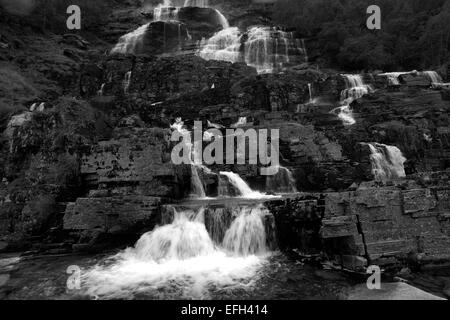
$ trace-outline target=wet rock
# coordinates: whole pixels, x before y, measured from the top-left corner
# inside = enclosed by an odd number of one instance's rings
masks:
[[[72,46],[82,50],[86,50],[88,48],[89,44],[89,42],[88,42],[81,37],[80,35],[74,34],[64,34],[61,41],[60,42],[64,44]]]
[[[0,252],[5,251],[8,247],[8,243],[3,241],[0,241]]]
[[[442,97],[443,100],[450,101],[450,89],[442,89],[441,93]]]
[[[345,279],[345,277],[341,274],[338,272],[322,270],[318,270],[314,272],[315,276],[316,276],[325,280],[330,281],[344,281]]]

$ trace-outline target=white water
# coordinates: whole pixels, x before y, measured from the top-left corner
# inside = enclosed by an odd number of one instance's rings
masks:
[[[350,126],[355,124],[356,120],[354,119],[353,112],[350,106],[349,105],[345,105],[339,107],[332,110],[331,113],[336,114],[345,126]]]
[[[400,85],[400,82],[398,78],[402,75],[411,74],[417,74],[417,71],[413,70],[415,71],[403,72],[391,72],[378,74],[378,76],[384,76],[388,78],[389,82],[393,85]]]
[[[239,192],[242,198],[251,199],[260,199],[270,197],[265,194],[261,193],[257,191],[253,191],[247,183],[237,174],[233,172],[220,172],[220,175],[227,177],[229,181]]]
[[[356,121],[353,116],[353,112],[350,105],[353,101],[358,99],[362,97],[372,91],[371,86],[364,83],[361,75],[355,74],[342,74],[346,82],[346,89],[341,92],[341,106],[332,110],[330,113],[336,114],[345,126],[349,126],[354,125]]]
[[[441,76],[435,71],[424,71],[423,74],[428,77],[430,78],[432,84],[442,84],[443,81]]]
[[[203,39],[200,44],[200,49],[197,54],[201,57],[206,60],[218,60],[232,62],[232,63],[237,62],[241,60],[241,54],[240,50],[241,44],[241,33],[237,27],[231,27],[222,30],[217,33],[208,40]]]
[[[125,74],[123,82],[123,86],[124,94],[128,94],[129,92],[129,88],[131,83],[132,71],[129,71]]]
[[[355,100],[360,98],[369,93],[371,89],[370,85],[365,85],[361,76],[362,75],[352,74],[344,74],[343,76],[346,81],[346,89],[342,91],[341,96],[341,100],[349,104]]]
[[[176,1],[171,1],[165,0],[163,3],[154,8],[154,21],[163,21],[178,20],[179,14],[181,7],[190,7],[209,8],[209,0],[196,0]],[[223,29],[229,28],[229,22],[221,12],[217,9],[213,9],[217,16],[219,22]]]
[[[224,248],[236,256],[246,256],[255,254],[260,255],[266,253],[266,235],[264,223],[262,217],[266,214],[270,214],[264,206],[261,205],[254,208],[244,208],[233,222],[229,229],[226,233],[223,242]]]
[[[313,101],[312,85],[311,83],[308,83],[309,99],[309,103],[312,103]]]
[[[250,287],[257,279],[258,272],[267,259],[266,236],[264,228],[263,218],[267,211],[263,206],[251,209],[244,209],[226,233],[224,241],[225,250],[214,245],[205,227],[203,208],[198,211],[175,212],[174,220],[171,224],[155,228],[152,232],[143,235],[134,248],[127,249],[106,261],[82,273],[82,291],[87,295],[103,299],[132,299],[144,294],[157,298],[173,298],[200,299],[209,298],[209,289],[244,289]],[[227,255],[230,250],[233,255]]]
[[[193,148],[192,142],[187,142],[191,140],[191,132],[184,127],[184,123],[181,118],[177,118],[175,123],[171,125],[171,129],[178,131],[183,137],[183,141],[186,145],[190,155],[191,169],[191,196],[197,198],[206,198],[206,194],[201,180],[199,174],[199,170],[207,169],[203,165],[195,163],[196,156],[195,153],[195,148]]]
[[[104,94],[104,88],[106,84],[104,83],[103,83],[97,93],[99,96],[103,96]]]
[[[294,38],[293,33],[288,32],[284,32],[276,28],[270,27],[256,26],[249,28],[246,32],[242,32],[236,27],[232,27],[222,30],[209,39],[201,41],[200,48],[197,54],[201,57],[207,60],[221,60],[231,62],[245,61],[247,65],[255,67],[258,73],[270,73],[283,68],[291,60],[290,54],[307,56],[306,50],[302,41]]]
[[[121,37],[118,42],[115,46],[111,51],[111,53],[118,53],[125,54],[130,53],[134,54],[142,43],[143,38],[150,24],[145,24],[137,29]]]
[[[406,177],[405,169],[404,168],[404,164],[407,159],[402,154],[401,150],[394,146],[390,146],[382,144],[369,144],[371,152],[371,156],[370,156],[372,167],[372,172],[374,176],[376,181],[381,181],[385,182],[397,178],[401,178]]]

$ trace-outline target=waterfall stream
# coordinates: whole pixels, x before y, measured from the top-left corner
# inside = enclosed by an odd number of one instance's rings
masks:
[[[341,106],[334,109],[329,113],[336,114],[345,126],[350,126],[355,124],[356,122],[353,115],[353,111],[350,106],[353,101],[358,99],[362,97],[372,91],[371,86],[365,84],[361,75],[355,74],[345,74],[341,76],[343,76],[346,82],[346,88],[341,93]]]
[[[307,53],[303,42],[299,39],[295,39],[293,33],[282,31],[275,27],[257,26],[248,28],[244,33],[237,27],[224,28],[208,40],[203,40],[200,44],[200,48],[197,54],[201,57],[207,60],[221,60],[231,62],[237,62],[241,61],[250,66],[255,67],[258,73],[271,73],[281,69],[287,64],[291,62],[291,56],[303,56],[306,62]]]
[[[401,150],[394,146],[390,146],[382,144],[374,143],[376,144],[368,144],[371,151],[370,159],[372,164],[372,172],[376,180],[385,182],[393,179],[406,177],[405,169],[404,168],[404,164],[407,159],[402,154]]]
[[[269,258],[263,217],[269,213],[262,205],[250,208],[244,208],[225,233],[223,244],[215,245],[207,231],[204,220],[204,209],[175,212],[173,223],[159,227],[143,235],[133,248],[127,249],[88,270],[83,273],[82,286],[85,294],[103,299],[137,298],[141,294],[169,297],[195,298],[199,299],[208,298],[210,290],[225,288],[229,290],[233,288],[250,288],[258,278],[258,272]]]

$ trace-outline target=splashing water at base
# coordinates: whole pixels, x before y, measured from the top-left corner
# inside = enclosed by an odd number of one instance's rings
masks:
[[[102,299],[132,299],[141,296],[170,299],[175,298],[194,298],[199,299],[208,298],[209,290],[236,289],[250,288],[257,279],[258,272],[265,263],[269,255],[261,255],[266,252],[265,246],[266,238],[262,219],[263,209],[253,209],[250,213],[246,211],[240,215],[227,233],[225,244],[239,255],[228,256],[225,250],[220,249],[213,244],[204,224],[203,209],[196,213],[192,211],[175,213],[174,223],[157,228],[153,231],[143,235],[134,248],[128,249],[87,271],[83,273],[82,288],[84,294]]]
[[[265,213],[269,214],[267,210],[262,205],[255,208],[245,208],[236,219],[235,219],[230,228],[226,233],[223,241],[224,247],[235,255],[239,256],[240,255],[246,256],[254,254],[264,254],[266,250],[266,237],[265,228],[262,217]]]

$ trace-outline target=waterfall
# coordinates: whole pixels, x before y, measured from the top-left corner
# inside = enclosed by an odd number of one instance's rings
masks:
[[[145,24],[137,29],[121,37],[118,42],[115,46],[111,51],[111,53],[119,53],[121,54],[134,53],[138,50],[140,45],[142,45],[144,36],[147,31],[150,24]]]
[[[191,165],[190,164],[191,170],[191,196],[198,198],[206,198],[206,194],[201,180],[199,174],[199,170],[209,170],[200,164],[196,164],[192,159],[196,159],[195,149],[190,141],[191,141],[191,132],[184,128],[184,123],[181,118],[177,118],[175,123],[171,125],[171,129],[178,131],[183,137],[183,142],[185,143],[189,150]]]
[[[124,94],[128,94],[129,92],[129,88],[131,83],[132,71],[129,71],[125,74],[123,82],[123,86]]]
[[[219,19],[219,21],[223,29],[226,29],[230,27],[229,23],[227,19],[225,17],[219,10],[215,9],[214,9]]]
[[[237,217],[226,232],[222,243],[215,245],[207,231],[204,220],[204,209],[175,212],[173,222],[156,228],[152,231],[145,234],[139,239],[134,248],[127,249],[82,273],[82,293],[102,299],[131,299],[147,295],[154,297],[193,299],[202,299],[209,298],[209,291],[236,288],[241,290],[252,286],[258,278],[258,272],[267,260],[268,256],[267,240],[265,228],[265,216],[270,214],[264,206],[238,209]]]
[[[442,84],[443,81],[441,76],[435,71],[424,71],[423,74],[424,75],[428,77],[431,81],[432,85],[437,84]]]
[[[402,154],[401,150],[394,146],[390,146],[382,144],[374,143],[376,144],[368,144],[371,151],[371,155],[370,158],[372,166],[372,172],[376,180],[385,182],[397,178],[401,178],[406,177],[405,169],[404,168],[404,164],[407,159]]]
[[[237,218],[233,222],[231,226],[226,233],[224,238],[223,245],[225,249],[238,256],[246,256],[254,254],[262,254],[266,252],[266,237],[265,226],[262,218],[266,210],[262,205],[255,208],[244,208]]]
[[[103,83],[97,93],[97,95],[102,96],[104,95],[104,88],[106,84],[104,83]]]
[[[356,120],[354,119],[353,112],[350,106],[349,105],[345,105],[334,109],[330,112],[333,114],[336,114],[341,121],[342,121],[345,126],[350,126],[355,124]]]
[[[159,6],[154,9],[154,21],[166,21],[177,20],[178,18],[178,14],[180,9],[176,7],[169,7],[162,5],[164,6]]]
[[[305,56],[305,62],[308,63],[309,61],[308,53],[306,48],[305,41],[304,39],[301,39],[301,47],[303,52]]]
[[[298,192],[296,186],[296,182],[291,171],[285,167],[279,166],[277,174],[271,176],[267,176],[266,181],[266,190],[271,192],[278,193],[294,193]]]
[[[287,64],[291,62],[291,54],[307,56],[306,49],[303,42],[294,38],[293,33],[285,32],[273,27],[266,27],[259,26],[249,28],[246,32],[242,33],[237,27],[230,27],[220,31],[207,40],[202,40],[197,55],[207,60],[221,60],[234,63],[242,61],[257,69],[258,73],[269,73],[281,69]]]
[[[417,71],[412,71],[408,72],[391,72],[378,74],[378,76],[383,76],[387,77],[388,80],[391,85],[400,85],[399,77],[402,75],[411,74],[417,73]]]
[[[361,76],[362,75],[352,74],[342,74],[346,82],[346,89],[341,92],[341,106],[332,110],[330,113],[336,114],[345,126],[350,126],[356,123],[356,121],[353,116],[353,112],[350,105],[353,101],[362,97],[372,91],[371,85],[365,85]]]
[[[255,191],[253,191],[247,183],[237,174],[233,172],[220,172],[220,175],[225,176],[234,187],[238,190],[240,194],[243,198],[252,199],[259,199],[268,197],[268,196],[262,193]]]
[[[217,60],[226,61],[234,63],[239,61],[241,56],[240,47],[241,49],[241,35],[239,29],[236,27],[231,27],[220,31],[213,36],[207,40],[203,39],[200,44],[200,49],[197,54],[202,58],[206,60]]]
[[[204,210],[202,207],[198,212],[192,211],[180,212],[175,212],[173,223],[157,228],[152,232],[147,233],[142,236],[136,244],[133,253],[139,260],[153,260],[158,262],[170,260],[184,260],[198,256],[204,255],[208,255],[214,252],[215,248],[213,243],[206,229],[204,222]]]
[[[154,21],[163,21],[178,20],[179,14],[182,7],[188,7],[209,8],[209,0],[187,0],[181,3],[178,1],[169,1],[165,0],[163,3],[154,8]],[[217,15],[218,21],[224,30],[229,27],[229,22],[221,12],[217,9],[213,9]]]
[[[289,53],[291,47],[296,48],[296,42],[294,41],[292,33],[285,32],[269,27],[251,27],[247,33],[248,38],[245,44],[245,60],[247,64],[256,68],[259,73],[270,73],[277,69],[282,68],[283,65],[290,62]]]
[[[311,83],[308,83],[309,99],[309,103],[312,103],[313,101],[312,85]]]
[[[346,89],[342,91],[341,96],[341,100],[349,104],[355,100],[358,99],[367,94],[371,91],[371,86],[364,84],[363,80],[361,76],[362,75],[344,74],[344,77],[346,81]]]
[[[198,7],[205,8],[209,7],[209,0],[185,0],[184,7]]]

